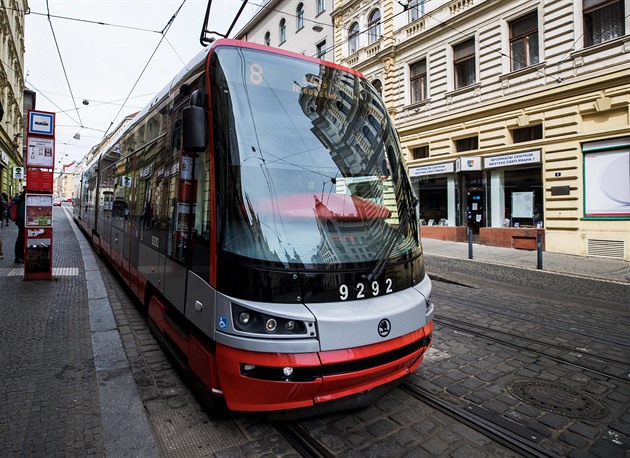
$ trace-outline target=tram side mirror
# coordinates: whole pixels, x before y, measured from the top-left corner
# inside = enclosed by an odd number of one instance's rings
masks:
[[[190,106],[183,110],[183,149],[187,152],[204,152],[207,146],[207,116],[205,108],[203,106],[203,96],[200,90],[194,90],[190,97]]]

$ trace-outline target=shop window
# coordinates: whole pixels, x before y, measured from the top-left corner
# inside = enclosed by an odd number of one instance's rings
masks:
[[[368,38],[369,44],[373,44],[380,38],[381,34],[381,14],[379,9],[375,9],[369,16],[368,29]]]
[[[607,142],[596,142],[584,145],[584,163],[585,217],[630,218],[630,137],[618,140]]]
[[[428,158],[429,156],[429,147],[426,145],[420,147],[412,148],[411,152],[413,157],[413,159],[417,159]]]
[[[304,7],[303,3],[299,3],[296,9],[296,31],[298,31],[304,27]]]
[[[411,0],[408,5],[409,18],[409,22],[413,22],[419,18],[424,14],[424,9],[426,0]]]
[[[427,99],[427,82],[426,59],[424,59],[410,65],[410,77],[411,99],[411,103],[417,103]]]
[[[419,207],[420,225],[427,226],[443,226],[448,225],[448,217],[449,193],[448,180],[446,177],[432,178],[426,177],[420,179],[418,183]]]
[[[356,22],[350,26],[348,38],[349,54],[351,55],[358,51],[359,45],[359,24]]]
[[[490,218],[492,227],[542,227],[544,219],[544,207],[543,203],[544,193],[541,170],[540,166],[526,169],[508,170],[493,170],[490,179],[490,199],[491,213]]]
[[[284,43],[286,40],[286,21],[283,17],[280,22],[279,24],[280,44]]]
[[[469,137],[456,140],[455,144],[457,152],[461,152],[474,150],[478,150],[478,135],[473,137]]]
[[[474,84],[476,79],[475,40],[472,38],[453,47],[453,54],[454,74],[455,78],[454,83],[455,89],[462,88]]]
[[[540,125],[529,126],[516,129],[512,130],[513,142],[518,143],[541,139],[543,138],[543,133],[542,124],[538,124]]]
[[[316,45],[316,57],[321,59],[325,59],[326,57],[326,40],[324,40]]]
[[[584,41],[586,47],[612,40],[625,34],[625,15],[624,0],[583,0]]]
[[[515,71],[528,66],[539,63],[538,28],[538,16],[536,11],[521,18],[512,21],[509,26],[510,32],[510,47],[511,69]]]

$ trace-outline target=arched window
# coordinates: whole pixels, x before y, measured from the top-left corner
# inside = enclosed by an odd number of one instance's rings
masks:
[[[296,17],[297,19],[296,30],[301,30],[304,26],[304,7],[303,3],[299,3],[296,10]]]
[[[349,44],[349,55],[353,54],[358,51],[359,45],[359,24],[355,21],[349,28],[348,42]]]
[[[265,34],[264,39],[264,43],[266,46],[270,46],[271,44],[270,32],[268,30]]]
[[[381,14],[379,9],[376,9],[371,12],[369,16],[368,29],[368,36],[369,44],[375,43],[379,39],[381,35]]]
[[[283,17],[280,22],[279,24],[280,44],[284,43],[286,40],[286,21]]]
[[[382,82],[378,79],[377,79],[372,82],[372,84],[373,86],[379,94],[380,95],[382,96]]]

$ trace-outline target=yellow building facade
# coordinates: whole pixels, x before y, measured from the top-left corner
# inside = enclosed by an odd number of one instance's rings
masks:
[[[612,257],[630,261],[630,0],[568,0],[544,1],[480,0],[377,2],[351,0],[336,4],[332,14],[335,27],[335,62],[361,70],[381,90],[398,131],[419,203],[422,236],[463,241],[470,230],[480,243],[531,249],[538,235],[542,236],[545,250],[575,255]]]

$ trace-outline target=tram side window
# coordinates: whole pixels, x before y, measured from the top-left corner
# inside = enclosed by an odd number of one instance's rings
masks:
[[[194,201],[194,219],[192,261],[192,270],[198,274],[203,278],[208,278],[209,274],[210,252],[209,253],[210,230],[210,174],[208,157],[208,153],[201,153],[197,159],[196,164],[196,184],[197,192]]]

